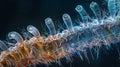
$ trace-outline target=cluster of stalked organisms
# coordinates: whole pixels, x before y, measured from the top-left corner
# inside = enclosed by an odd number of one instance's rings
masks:
[[[71,18],[69,14],[63,14],[62,18],[65,24],[67,29],[66,29],[61,32],[57,33],[53,22],[51,18],[47,18],[45,19],[45,23],[50,33],[48,36],[41,36],[37,28],[31,25],[27,26],[27,32],[33,35],[33,37],[26,39],[22,38],[22,36],[18,33],[14,31],[9,33],[8,34],[8,39],[16,41],[15,45],[9,42],[1,41],[0,39],[0,47],[1,51],[0,58],[0,67],[24,67],[34,65],[41,63],[48,64],[52,62],[60,63],[59,60],[59,59],[64,58],[69,59],[69,58],[72,54],[77,52],[80,56],[82,60],[83,59],[80,53],[85,53],[88,48],[98,47],[98,48],[94,50],[98,53],[96,54],[99,55],[99,47],[103,46],[101,45],[109,46],[110,44],[120,42],[120,0],[108,0],[108,15],[103,14],[100,9],[98,4],[96,2],[92,2],[90,5],[90,8],[93,12],[95,16],[95,18],[91,18],[83,7],[82,5],[77,5],[75,9],[81,17],[82,21],[83,22],[79,22],[79,25],[73,26]],[[6,45],[10,45],[11,44],[14,46],[9,47]],[[85,56],[87,56],[86,54]]]

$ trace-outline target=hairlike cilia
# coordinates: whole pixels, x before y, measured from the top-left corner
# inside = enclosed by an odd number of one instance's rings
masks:
[[[32,37],[27,39],[23,38],[20,34],[14,31],[8,33],[8,38],[9,40],[13,40],[16,42],[14,43],[3,41],[0,40],[0,52],[1,50],[0,57],[0,67],[25,67],[35,65],[40,63],[47,64],[51,63],[52,62],[60,63],[58,59],[65,58],[67,59],[75,53],[78,53],[80,56],[82,60],[84,60],[81,54],[82,53],[84,53],[87,59],[88,59],[86,52],[87,49],[94,49],[96,53],[97,59],[99,55],[99,48],[103,45],[107,46],[108,48],[111,44],[120,42],[120,0],[107,0],[107,2],[108,10],[107,15],[103,13],[99,6],[96,2],[91,2],[90,4],[90,8],[93,13],[95,16],[95,18],[91,18],[82,5],[77,5],[75,8],[75,9],[78,13],[80,16],[82,20],[82,22],[79,22],[78,20],[79,25],[73,26],[71,17],[68,13],[63,14],[62,18],[67,29],[66,29],[61,32],[57,32],[54,25],[53,20],[50,18],[49,17],[45,19],[45,23],[48,29],[50,34],[47,36],[42,36],[39,32],[39,31],[36,27],[32,25],[28,25],[26,31],[27,29],[26,35],[29,34],[27,35],[31,34],[32,36]],[[9,45],[13,45],[9,47],[8,47]]]

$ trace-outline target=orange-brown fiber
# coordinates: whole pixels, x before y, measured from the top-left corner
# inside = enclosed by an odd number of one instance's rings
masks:
[[[58,46],[58,45],[62,39],[56,40],[52,40],[53,37],[51,35],[51,38],[48,39],[52,39],[46,42],[43,40],[47,40],[47,38],[45,37],[41,37],[41,39],[35,38],[34,36],[33,41],[34,42],[30,43],[31,41],[32,40],[27,40],[23,42],[25,43],[17,43],[17,49],[13,50],[14,51],[10,50],[12,51],[8,50],[4,51],[5,53],[5,55],[4,56],[0,55],[0,58],[2,58],[0,62],[0,67],[24,67],[29,66],[34,64],[43,63],[55,62],[56,61],[60,58],[62,58],[68,54],[68,53],[65,52],[65,45],[64,47],[65,44],[60,45],[62,46]]]

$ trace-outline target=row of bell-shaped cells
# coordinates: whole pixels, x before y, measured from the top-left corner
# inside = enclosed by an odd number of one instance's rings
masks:
[[[79,14],[81,17],[83,23],[89,23],[87,22],[92,19],[90,17],[84,8],[82,7],[84,6],[78,5],[77,5],[75,9]],[[98,4],[96,2],[92,2],[90,5],[90,8],[93,12],[97,20],[99,20],[103,19],[102,16],[101,11]],[[111,17],[112,15],[112,17],[116,16],[116,15],[119,11],[117,13],[116,7],[120,7],[119,5],[116,5],[116,1],[114,0],[109,0],[108,3],[108,9]],[[66,14],[63,14],[62,18],[67,28],[70,32],[74,32],[72,21],[70,15],[65,13]],[[57,34],[55,29],[54,24],[51,18],[46,18],[45,21],[45,23],[49,30],[50,34],[50,35],[54,35]],[[8,33],[8,37],[9,39],[13,39],[16,40],[17,44],[19,42],[23,42],[24,39],[22,37],[19,33],[13,31],[13,32]],[[36,37],[40,37],[40,34],[37,28],[31,25],[27,26],[27,31],[32,34],[32,35]],[[3,51],[8,49],[7,45],[2,41],[0,39],[0,49]],[[120,3],[120,1],[118,0],[117,4],[118,3]]]

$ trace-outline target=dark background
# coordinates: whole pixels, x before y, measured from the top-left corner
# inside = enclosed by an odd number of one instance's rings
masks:
[[[46,27],[44,23],[44,19],[48,17],[50,17],[55,21],[60,21],[55,24],[62,22],[60,23],[63,23],[62,18],[61,18],[64,13],[69,13],[73,20],[76,19],[78,19],[79,15],[78,14],[75,10],[76,5],[80,4],[83,5],[83,6],[90,15],[91,16],[93,16],[93,14],[90,10],[89,5],[92,1],[96,1],[100,6],[103,10],[107,10],[106,5],[105,7],[106,2],[103,0],[0,0],[0,39],[2,40],[6,40],[7,36],[7,33],[11,31],[18,31],[21,35],[21,31],[26,28],[26,26],[31,24],[32,25],[36,26],[40,31],[41,34],[44,28],[45,30],[46,28]],[[72,63],[66,63],[63,58],[62,62],[62,66],[65,67],[120,67],[120,60],[116,49],[113,45],[113,48],[107,51],[107,53],[104,52],[104,50],[101,50],[100,54],[99,59],[92,61],[90,62],[92,63],[87,63],[87,61],[81,61],[79,57],[75,56],[72,58],[74,58]],[[59,65],[54,63],[49,67],[58,67]],[[44,67],[47,65],[41,64],[37,66]],[[40,26],[43,25],[43,27]],[[120,43],[116,44],[119,45],[119,44]]]

